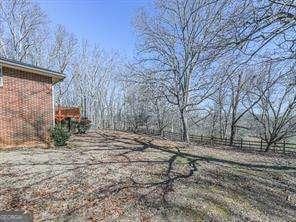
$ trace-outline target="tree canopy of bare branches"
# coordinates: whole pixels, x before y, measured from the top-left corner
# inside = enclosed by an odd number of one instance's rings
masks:
[[[135,16],[134,26],[137,37],[137,52],[132,59],[126,59],[116,52],[108,52],[97,44],[91,44],[86,40],[79,39],[61,25],[52,25],[39,5],[29,0],[0,1],[0,55],[65,73],[66,77],[65,81],[55,86],[56,105],[77,106],[93,121],[93,127],[130,129],[136,131],[142,128],[157,130],[161,135],[165,131],[182,133],[183,140],[189,142],[190,134],[203,134],[228,139],[230,145],[238,138],[248,137],[254,140],[260,139],[266,142],[268,151],[271,145],[284,140],[295,140],[296,134],[295,124],[296,38],[296,5],[294,0],[158,0],[154,1],[153,8],[140,10]]]

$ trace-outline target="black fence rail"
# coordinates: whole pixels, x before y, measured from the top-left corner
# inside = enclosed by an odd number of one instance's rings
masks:
[[[211,136],[197,135],[189,135],[190,143],[200,145],[223,146],[229,146],[230,142],[229,138],[219,138]],[[263,151],[267,148],[267,143],[262,140],[247,140],[242,138],[240,139],[234,139],[231,147],[243,150],[258,151]],[[178,133],[164,131],[161,133],[153,129],[139,129],[135,132],[150,135],[163,137],[173,141],[182,141],[182,134]],[[291,153],[296,154],[296,143],[291,143],[284,141],[280,141],[282,142],[275,143],[270,146],[269,151],[280,153],[287,154]]]

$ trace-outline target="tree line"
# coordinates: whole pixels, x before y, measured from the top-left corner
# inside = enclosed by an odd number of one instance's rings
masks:
[[[137,38],[137,52],[132,59],[125,59],[116,52],[108,52],[96,45],[89,44],[86,40],[79,40],[61,25],[55,26],[49,22],[46,14],[36,3],[26,0],[13,0],[0,2],[0,52],[2,56],[56,70],[67,75],[66,80],[56,86],[56,103],[62,105],[81,106],[96,128],[122,128],[136,131],[142,128],[158,130],[160,134],[165,131],[182,133],[183,140],[189,142],[189,135],[198,133],[221,138],[230,138],[230,146],[235,138],[245,137],[261,139],[267,143],[266,152],[273,143],[296,137],[296,76],[295,72],[296,52],[296,6],[294,0],[158,0],[153,3],[153,10],[141,9],[135,16],[134,27]]]

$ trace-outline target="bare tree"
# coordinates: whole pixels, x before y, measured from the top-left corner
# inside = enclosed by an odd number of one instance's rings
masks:
[[[151,112],[153,115],[153,119],[157,128],[159,134],[162,135],[164,134],[164,130],[171,124],[172,119],[174,116],[172,107],[168,103],[166,99],[161,96],[157,94],[157,91],[153,90],[151,92],[152,95],[150,96]],[[149,88],[151,89],[155,89],[154,86],[153,88]]]
[[[211,123],[210,128],[210,136],[217,136],[222,139],[226,139],[228,137],[231,113],[231,100],[229,83],[232,77],[228,67],[233,67],[233,61],[230,59],[227,60],[232,62],[222,61],[223,65],[220,67],[220,71],[224,73],[224,78],[222,78],[218,81],[218,85],[217,90],[211,97],[212,103],[212,107],[209,118],[205,119],[209,123]],[[201,125],[204,129],[206,128],[205,124]]]
[[[69,95],[70,98],[74,97],[76,100],[75,104],[81,106],[85,110],[87,115],[93,122],[96,127],[109,127],[114,124],[120,98],[119,96],[121,87],[117,80],[118,67],[120,66],[120,62],[116,53],[107,53],[99,47],[90,45],[85,40],[79,48],[79,52],[75,57],[72,68],[74,77],[72,86],[70,93],[73,95]]]
[[[149,114],[149,121],[151,126],[152,124],[151,128],[156,129],[160,135],[163,135],[164,131],[171,123],[174,111],[172,106],[166,99],[162,94],[162,91],[160,90],[161,86],[159,83],[152,81],[151,82],[148,78],[146,81],[141,82],[141,78],[138,83],[137,83],[141,90],[137,90],[139,91],[135,92],[141,96],[142,107],[147,107],[146,109]],[[131,78],[134,78],[133,74]]]
[[[37,4],[27,0],[13,0],[9,1],[0,1],[0,20],[2,27],[3,32],[1,36],[1,55],[10,58],[20,61],[28,62],[32,63],[33,58],[31,57],[30,52],[39,45],[40,47],[46,37],[43,35],[47,25],[46,15]]]
[[[280,1],[274,0],[254,1],[246,1],[236,3],[242,6],[231,15],[234,17],[231,30],[237,30],[229,35],[227,35],[235,45],[241,54],[238,58],[241,64],[240,67],[249,66],[256,63],[256,66],[262,67],[261,71],[257,69],[254,73],[254,79],[261,79],[259,76],[267,72],[271,68],[265,67],[264,63],[273,61],[284,62],[287,64],[295,62],[295,38],[296,16],[295,12],[296,6],[294,0]],[[271,96],[273,96],[269,89],[276,83],[277,78],[267,84],[261,85],[262,89],[256,91],[257,95],[252,94],[254,98],[251,103],[246,103],[245,98],[249,96],[251,91],[244,93],[243,86],[245,81],[252,82],[253,76],[242,79],[238,74],[236,83],[230,85],[235,89],[232,94],[231,113],[232,113],[230,135],[230,142],[231,146],[235,137],[236,126],[239,120],[248,112],[258,105],[260,100],[267,96],[265,93],[269,91]],[[243,107],[239,113],[236,111],[239,107]],[[255,81],[253,85],[260,84]],[[287,98],[283,97],[284,101]]]
[[[56,70],[61,73],[67,73],[67,78],[63,82],[56,84],[56,101],[58,105],[60,105],[63,97],[69,89],[71,83],[74,77],[73,74],[69,70],[73,58],[76,52],[77,45],[77,41],[73,34],[67,32],[63,26],[59,25],[56,29],[55,33],[54,38],[48,59],[48,68]]]
[[[127,88],[126,89],[126,93],[124,99],[124,106],[125,118],[124,118],[126,123],[125,126],[126,128],[135,132],[149,128],[151,116],[152,114],[149,110],[149,98],[146,89],[145,85],[141,84],[138,84],[134,85],[133,83],[129,82],[127,83],[126,84]]]
[[[237,128],[237,125],[239,121],[248,111],[251,107],[255,105],[258,101],[255,101],[247,107],[243,106],[242,104],[245,100],[248,95],[252,90],[252,78],[250,78],[249,74],[248,76],[249,72],[245,73],[239,71],[234,77],[235,78],[231,78],[229,82],[230,86],[230,95],[229,95],[231,99],[230,106],[230,111],[231,115],[230,120],[230,142],[229,140],[230,145],[233,145],[233,141],[234,141]]]
[[[64,26],[50,27],[45,14],[38,5],[29,0],[13,0],[9,1],[0,1],[0,55],[21,61],[43,66],[66,74],[67,78],[56,86],[57,104],[80,106],[97,127],[117,128],[118,125],[136,130],[142,128],[157,129],[161,135],[166,130],[182,132],[183,140],[189,142],[189,133],[198,132],[203,134],[218,135],[222,138],[230,138],[230,146],[236,138],[242,135],[241,127],[250,135],[261,138],[270,145],[291,136],[295,135],[295,86],[292,81],[295,75],[295,69],[288,70],[295,62],[296,55],[295,50],[296,5],[294,0],[264,0],[260,1],[246,0],[239,1],[229,0],[156,0],[154,12],[141,11],[136,19],[135,26],[139,36],[137,60],[133,69],[123,67],[117,53],[107,53],[101,47],[89,45],[86,40],[79,45],[74,35],[65,30]],[[271,64],[285,68],[279,73],[273,70]],[[251,127],[248,121],[249,116],[253,117]],[[255,136],[250,132],[256,132]]]
[[[261,1],[246,0],[242,1],[237,1],[238,6],[237,11],[232,14],[233,18],[232,26],[235,31],[227,36],[232,39],[232,41],[246,57],[248,61],[256,55],[269,60],[291,60],[295,59],[295,39],[296,17],[296,5],[294,0],[263,0]]]
[[[161,87],[163,94],[169,102],[178,108],[179,113],[182,125],[183,140],[188,142],[189,138],[188,117],[190,112],[195,110],[211,96],[215,90],[215,81],[217,77],[209,65],[217,56],[221,55],[225,45],[225,41],[221,42],[219,36],[222,32],[223,28],[228,25],[221,17],[226,6],[226,1],[180,0],[172,1],[158,1],[156,5],[157,15],[149,17],[143,12],[137,17],[136,27],[140,35],[139,51],[142,57],[141,61],[147,65],[150,72],[154,74],[155,81],[161,83]]]
[[[255,121],[255,123],[252,128],[254,136],[258,137],[267,143],[265,151],[267,151],[270,149],[271,145],[288,138],[292,137],[296,135],[296,88],[295,69],[293,68],[288,72],[275,69],[271,69],[266,73],[265,80],[261,84],[256,87],[256,95],[264,94],[260,98],[260,102],[250,109],[250,112]],[[277,77],[276,83],[274,84],[265,91],[263,89],[265,88],[264,84],[271,81],[271,79]]]

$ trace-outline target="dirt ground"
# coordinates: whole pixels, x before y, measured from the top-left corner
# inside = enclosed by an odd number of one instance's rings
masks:
[[[106,131],[99,131],[80,136],[73,136],[67,147],[52,149],[27,149],[4,150],[0,151],[0,210],[22,210],[32,213],[35,221],[296,221],[296,158],[286,156],[245,153],[230,149],[186,145],[141,135],[120,132]]]

